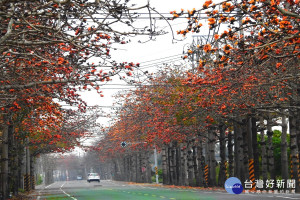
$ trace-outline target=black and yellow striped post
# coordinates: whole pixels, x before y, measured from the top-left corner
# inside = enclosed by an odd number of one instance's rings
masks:
[[[31,190],[31,186],[30,182],[31,184],[30,175],[29,174],[25,174],[24,177],[24,190],[28,192],[29,191]]]
[[[34,191],[35,187],[35,176],[33,175],[29,176],[31,177],[31,189],[33,189]]]
[[[225,169],[225,179],[227,180],[229,176],[228,171],[228,163],[226,159],[224,163]]]
[[[208,173],[209,169],[208,171],[208,165],[205,165],[205,171],[204,169],[205,175],[205,180],[207,187],[208,185]]]
[[[255,180],[254,167],[254,159],[249,159],[249,165],[248,163],[249,167],[249,178],[252,182],[252,186],[251,190],[255,190],[256,189],[255,185],[256,186]]]
[[[290,175],[291,179],[295,181],[296,183],[295,188],[293,189],[299,190],[300,186],[300,175],[299,160],[299,156],[298,154],[294,156],[292,155],[290,155]]]

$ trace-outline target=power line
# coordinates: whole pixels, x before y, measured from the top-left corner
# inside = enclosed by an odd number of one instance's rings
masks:
[[[114,85],[121,86],[125,86],[123,85],[127,86],[131,86],[128,84],[115,84],[110,83],[101,85],[98,86],[104,86],[109,85],[109,86],[113,85],[116,86]],[[131,85],[134,86],[136,85]]]
[[[177,55],[173,55],[169,56],[156,59],[145,61],[140,63],[146,63],[155,61],[160,60],[167,58],[178,56],[183,54],[175,54]]]
[[[155,65],[156,63],[153,63],[151,64],[151,62],[162,60],[169,58],[170,58],[182,55],[183,54],[175,54],[177,55],[172,55],[168,56],[155,59],[151,60],[144,61],[140,62],[140,65],[143,65],[145,63],[150,63],[146,65],[144,66],[152,65]],[[102,65],[104,66],[98,66],[101,68],[112,68],[116,66]],[[141,66],[141,68],[145,67],[143,66]],[[156,62],[158,63],[162,63],[160,62]],[[168,59],[169,60],[164,60],[166,61],[170,60]],[[95,66],[97,66],[96,64]],[[86,67],[88,67],[87,65]]]
[[[131,17],[138,18],[139,15],[144,15],[151,16],[149,15],[153,16],[157,15],[162,18],[162,17],[169,18],[173,18],[174,16],[173,14],[169,13],[164,13],[150,12],[146,13],[138,12],[134,12],[127,15],[122,15],[118,16],[119,18],[126,17]],[[104,17],[92,17],[94,18],[88,17],[79,18],[75,17],[68,17],[68,19],[102,19],[108,19]],[[228,15],[234,15],[239,13],[233,13],[235,12],[230,13],[226,12],[220,12],[217,14]],[[188,14],[189,13],[185,12],[180,16],[176,17],[176,19],[179,18],[188,18],[188,16],[183,16]],[[198,13],[195,15],[200,16],[198,15],[203,15],[207,16],[209,14],[205,13]],[[97,13],[97,15],[103,15],[107,16],[108,13]],[[111,18],[115,19],[118,17],[113,17]],[[170,16],[165,16],[165,15],[169,15]],[[179,14],[181,13],[176,13]]]
[[[176,59],[172,59],[166,60],[159,62],[147,65],[141,67],[140,69],[144,69],[153,67],[157,67],[157,65],[166,64],[167,62],[171,63],[170,62],[182,61],[182,58],[178,58]]]
[[[108,89],[119,90],[130,90],[135,88],[101,88],[100,90],[106,89],[104,90]]]
[[[166,21],[166,19],[162,17],[138,17],[135,19],[144,20],[154,19],[157,20],[162,20]],[[99,20],[108,20],[117,19],[112,17],[107,18],[103,17],[104,18],[94,18],[92,19]],[[187,19],[187,17],[178,17],[175,19]],[[207,19],[212,17],[201,17],[201,19]],[[87,22],[94,22],[93,20],[89,19],[88,18]],[[123,19],[128,19],[126,18],[120,18]],[[170,19],[171,19],[171,17],[167,17]],[[87,19],[86,17],[85,19]]]
[[[87,107],[93,107],[108,108],[123,108],[123,106],[103,106],[98,105],[94,106],[84,106]],[[78,106],[73,106],[64,104],[60,104],[60,106],[67,107],[76,107]]]

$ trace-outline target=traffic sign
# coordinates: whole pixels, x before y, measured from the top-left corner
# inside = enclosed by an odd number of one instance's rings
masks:
[[[122,142],[121,143],[121,147],[126,147],[127,143],[124,141]]]

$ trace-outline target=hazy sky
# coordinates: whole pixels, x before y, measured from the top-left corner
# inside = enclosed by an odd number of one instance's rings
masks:
[[[182,62],[181,55],[183,52],[183,46],[187,47],[192,41],[190,34],[184,41],[177,41],[175,44],[172,38],[171,31],[166,21],[161,20],[157,20],[156,25],[170,33],[165,35],[156,37],[155,41],[150,41],[146,43],[139,43],[136,41],[140,40],[145,41],[148,37],[139,37],[131,38],[131,43],[117,47],[123,50],[111,51],[112,58],[119,62],[128,61],[128,62],[141,63],[141,68],[150,71],[155,71],[159,63],[166,62],[170,63],[175,62]],[[109,106],[111,106],[114,100],[112,96],[121,90],[127,90],[132,87],[123,82],[119,82],[118,78],[114,78],[112,82],[106,86],[103,87],[103,91],[104,97],[100,98],[95,92],[85,92],[81,97],[90,105],[98,105],[103,106],[103,111],[110,112]],[[205,0],[150,0],[150,4],[160,13],[168,13],[173,10],[180,11],[182,7],[184,10],[196,8],[195,9],[201,8]],[[176,31],[185,28],[187,21],[182,19],[178,19],[171,23],[177,39],[183,39],[183,37],[176,35]],[[139,6],[146,4],[148,0],[133,0],[131,4],[135,3]],[[138,26],[145,26],[149,24],[149,20],[142,20]],[[101,117],[100,121],[105,124],[110,120]],[[125,88],[123,89],[116,89],[118,88]]]

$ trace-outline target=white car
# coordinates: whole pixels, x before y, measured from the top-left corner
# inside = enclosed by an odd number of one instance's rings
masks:
[[[89,173],[87,177],[87,182],[96,181],[100,182],[100,177],[98,173]]]

